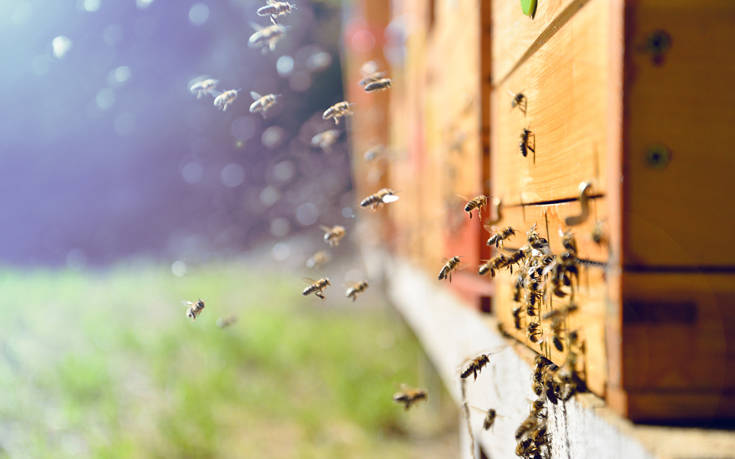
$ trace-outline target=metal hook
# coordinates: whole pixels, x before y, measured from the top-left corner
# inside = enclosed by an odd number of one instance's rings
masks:
[[[588,218],[589,214],[589,200],[588,193],[592,186],[591,182],[582,182],[579,186],[579,191],[580,193],[579,200],[581,208],[581,212],[579,215],[571,216],[565,218],[565,224],[568,226],[575,226],[581,224]]]
[[[496,216],[495,218],[492,218],[492,210],[491,213],[491,217],[486,223],[486,225],[492,225],[497,223],[502,220],[502,199],[495,197],[493,197],[492,202]]]

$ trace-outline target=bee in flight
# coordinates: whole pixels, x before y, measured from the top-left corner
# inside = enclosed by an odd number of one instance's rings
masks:
[[[360,207],[370,207],[373,211],[385,204],[394,202],[398,200],[400,197],[396,195],[394,190],[385,188],[379,190],[375,193],[364,198],[360,203]]]
[[[390,78],[381,78],[374,81],[368,82],[364,87],[365,92],[371,92],[389,89],[392,83]]]
[[[318,268],[327,263],[330,258],[327,252],[323,251],[318,251],[306,260],[306,266],[309,268]]]
[[[237,316],[233,315],[229,315],[231,316],[221,317],[219,318],[216,323],[217,327],[222,328],[220,329],[228,327],[236,322],[237,322]]]
[[[256,31],[249,37],[248,44],[249,48],[260,48],[261,52],[265,54],[268,50],[273,51],[278,42],[285,36],[286,30],[285,26],[278,24],[274,24],[264,27],[254,24],[250,24]]]
[[[322,150],[327,151],[335,144],[340,135],[340,131],[333,129],[328,129],[330,130],[323,131],[314,135],[311,140],[311,145],[315,147],[319,146]]]
[[[401,391],[394,394],[393,399],[396,403],[400,403],[404,405],[405,410],[408,410],[412,405],[418,401],[424,400],[424,401],[428,399],[428,395],[427,391],[423,389],[411,388],[401,384]]]
[[[490,228],[490,231],[495,233],[487,240],[487,245],[491,246],[495,245],[496,248],[501,248],[503,245],[503,241],[515,235],[516,231],[510,226],[509,226],[496,233],[496,228]]]
[[[187,306],[186,316],[194,320],[199,316],[205,307],[205,303],[200,298],[197,302],[186,301],[184,302]]]
[[[205,95],[209,95],[216,96],[217,94],[216,87],[218,83],[218,80],[210,78],[206,78],[208,79],[198,80],[191,84],[189,88],[192,93],[196,95],[197,99],[199,99]]]
[[[517,93],[513,93],[512,91],[508,90],[508,92],[512,98],[511,104],[511,108],[515,108],[518,107],[520,111],[524,114],[526,114],[527,104],[527,99],[525,95],[521,92]]]
[[[291,11],[296,9],[295,5],[284,1],[270,0],[266,0],[266,5],[259,8],[256,12],[259,16],[270,16],[271,21],[273,24],[277,24],[276,19],[277,17],[291,13]]]
[[[448,259],[442,267],[438,275],[438,280],[448,279],[451,284],[452,278],[452,272],[456,269],[460,262],[460,256],[453,256],[452,258]]]
[[[472,211],[476,209],[478,214],[478,219],[480,216],[482,207],[486,206],[488,198],[484,195],[480,195],[473,198],[467,202],[463,210],[468,213],[470,220],[472,217]]]
[[[254,91],[251,91],[250,94],[254,101],[249,108],[250,113],[255,113],[260,112],[264,116],[268,109],[270,109],[275,103],[278,97],[277,95],[273,94],[260,95],[260,94]]]
[[[226,111],[229,106],[234,103],[238,96],[240,89],[234,89],[230,90],[227,90],[216,96],[213,102],[214,106],[222,110],[222,111]]]
[[[332,227],[322,226],[319,227],[324,231],[324,241],[328,243],[332,247],[339,245],[340,240],[345,236],[346,232],[345,227],[338,225]]]
[[[478,271],[478,275],[484,275],[490,272],[491,276],[495,278],[495,271],[500,269],[508,265],[509,259],[502,253],[497,255],[483,264],[479,266]]]
[[[313,293],[314,295],[323,300],[325,299],[324,291],[326,287],[331,285],[328,277],[317,280],[309,279],[305,279],[306,281],[311,283],[302,291],[302,295],[306,296]]]
[[[361,281],[350,286],[346,291],[346,297],[351,298],[353,302],[356,300],[358,294],[364,292],[368,287],[368,281]]]
[[[352,104],[346,101],[341,101],[331,106],[323,112],[322,120],[333,119],[336,125],[338,125],[341,118],[352,114],[352,109],[351,111]]]
[[[478,373],[490,362],[488,354],[481,354],[469,361],[465,368],[461,373],[460,376],[463,380],[473,374],[475,381]]]

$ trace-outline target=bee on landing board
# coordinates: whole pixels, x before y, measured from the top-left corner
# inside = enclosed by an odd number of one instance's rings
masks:
[[[319,226],[324,232],[323,240],[327,243],[332,247],[338,246],[341,239],[345,236],[346,232],[345,227],[338,225],[331,227],[323,226]]]
[[[525,115],[527,107],[527,98],[522,92],[514,93],[508,89],[508,93],[512,96],[511,109],[518,107],[521,112]]]
[[[342,101],[335,104],[331,106],[323,112],[322,119],[325,120],[329,119],[333,119],[336,125],[338,125],[342,117],[348,116],[352,114],[352,109],[351,111],[352,104],[346,101]]]
[[[194,320],[200,315],[205,307],[205,303],[200,298],[197,302],[186,301],[184,302],[187,306],[186,316]]]
[[[249,48],[260,48],[262,53],[265,54],[268,50],[273,51],[278,42],[284,37],[287,30],[285,26],[278,24],[274,24],[264,27],[251,23],[251,25],[256,31],[249,37],[248,44]]]
[[[346,291],[345,296],[352,299],[353,303],[357,299],[357,295],[365,291],[368,287],[368,281],[361,281],[350,286]]]
[[[490,246],[494,246],[497,248],[502,248],[503,242],[516,234],[516,232],[510,225],[498,232],[495,227],[487,228],[492,234],[490,238],[487,241],[486,245]]]
[[[305,278],[306,281],[311,283],[302,291],[302,295],[306,296],[313,293],[314,295],[323,300],[325,299],[324,291],[326,287],[331,285],[329,278],[323,278],[316,281],[312,279]]]
[[[364,198],[360,203],[360,207],[370,207],[372,211],[380,207],[384,204],[391,203],[397,201],[399,197],[394,190],[388,188],[384,188],[379,190],[375,193]]]
[[[216,96],[216,85],[218,84],[218,80],[210,78],[208,78],[192,83],[189,88],[192,93],[196,95],[197,99],[199,99],[205,95],[211,95]]]
[[[261,95],[255,91],[251,91],[250,94],[254,102],[250,105],[249,109],[250,113],[256,113],[260,112],[265,118],[265,113],[274,105],[278,97],[276,94],[271,94]]]
[[[519,147],[521,152],[524,157],[526,157],[529,150],[535,153],[535,135],[528,129],[524,128],[520,136],[520,142]],[[533,138],[533,142],[529,143],[529,139]]]
[[[471,220],[472,216],[472,211],[476,209],[479,219],[483,207],[487,205],[488,198],[484,195],[480,195],[473,198],[466,203],[464,210],[468,215]]]
[[[423,389],[411,388],[401,384],[401,391],[394,394],[393,397],[393,401],[404,405],[405,410],[408,410],[415,403],[419,401],[424,401],[428,400],[428,395],[427,391]]]
[[[455,271],[460,262],[460,256],[453,256],[452,258],[448,259],[442,267],[438,275],[438,280],[448,279],[451,284],[452,278],[452,272]]]
[[[277,17],[291,13],[291,11],[296,9],[295,5],[284,1],[270,0],[266,0],[266,5],[259,8],[256,12],[258,16],[270,16],[272,24],[277,24],[276,20]]]
[[[233,104],[239,95],[240,89],[231,89],[223,92],[214,98],[213,105],[223,111],[226,111],[229,106]]]

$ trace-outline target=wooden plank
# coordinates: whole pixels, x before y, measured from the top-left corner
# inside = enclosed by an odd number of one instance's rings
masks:
[[[586,348],[586,353],[580,357],[580,371],[584,370],[586,375],[585,379],[590,390],[601,397],[605,395],[607,376],[604,323],[606,307],[605,293],[606,289],[604,271],[596,266],[582,269],[580,286],[575,296],[575,301],[580,307],[578,312],[569,316],[567,324],[568,330],[577,330]],[[546,343],[531,343],[527,336],[526,327],[529,322],[527,316],[523,313],[522,330],[515,329],[512,309],[520,304],[513,301],[513,285],[515,277],[506,271],[497,274],[494,283],[495,295],[493,299],[493,311],[506,330],[515,338],[535,351],[548,357],[558,365],[562,365],[566,358],[566,349],[560,353],[549,343],[552,335],[547,321],[541,322]],[[563,307],[569,300],[554,298],[550,301],[546,300],[539,311],[542,315],[554,308]]]
[[[735,225],[735,215],[728,204],[722,207],[732,193],[730,186],[735,159],[726,149],[735,143],[735,92],[731,89],[735,74],[735,64],[730,47],[719,44],[735,42],[735,2],[727,0],[680,1],[646,0],[627,4],[625,114],[625,194],[630,198],[625,200],[623,214],[625,224],[623,254],[625,266],[735,266],[735,245],[726,240]],[[664,31],[671,39],[670,46],[658,61],[644,46],[655,31]],[[665,146],[671,153],[669,164],[652,164],[646,155],[656,145]]]
[[[593,185],[592,193],[603,193],[607,185],[606,171],[608,98],[608,59],[605,51],[609,43],[609,9],[607,1],[592,0],[554,34],[547,43],[510,75],[508,79],[495,89],[492,98],[492,114],[494,125],[492,136],[492,186],[506,204],[533,203],[575,198],[579,196],[578,185],[584,181],[591,181]],[[529,151],[526,157],[522,156],[519,146],[521,133],[524,127],[532,131],[531,141],[535,143],[535,153]],[[518,108],[512,109],[510,92],[515,93],[520,91],[527,97],[526,115]]]
[[[493,81],[498,82],[505,78],[529,51],[532,46],[546,30],[547,35],[553,34],[560,23],[572,16],[586,2],[578,0],[547,0],[538,1],[536,12],[533,18],[524,15],[519,2],[515,1],[492,1],[492,27]]]
[[[569,230],[574,233],[578,248],[579,258],[603,263],[607,261],[609,256],[608,242],[610,230],[607,224],[608,215],[606,198],[589,199],[589,217],[579,225],[570,227],[565,224],[565,218],[580,215],[581,209],[580,203],[576,201],[544,205],[536,205],[509,207],[504,207],[502,211],[502,220],[495,225],[499,228],[512,227],[518,232],[505,243],[505,247],[516,249],[526,244],[526,231],[535,224],[540,234],[549,241],[552,252],[559,253],[564,250],[559,232]],[[593,233],[599,225],[603,239],[599,244],[593,241]],[[490,232],[485,232],[485,238],[489,237]]]

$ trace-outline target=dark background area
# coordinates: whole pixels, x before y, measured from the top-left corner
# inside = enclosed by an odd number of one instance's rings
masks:
[[[261,1],[160,1],[37,0],[0,2],[0,60],[3,70],[0,98],[4,115],[0,128],[0,205],[5,219],[0,240],[0,260],[6,264],[103,264],[131,256],[196,259],[236,253],[268,238],[280,238],[324,224],[342,223],[353,215],[345,132],[330,153],[315,149],[308,143],[314,134],[333,126],[320,119],[321,110],[342,99],[339,53],[340,13],[336,2],[298,2],[298,14],[284,17],[281,22],[289,27],[287,37],[266,56],[246,45],[254,23],[266,25],[269,21],[254,14]],[[188,90],[189,81],[204,74],[218,79],[220,89],[243,88],[238,99],[226,112],[217,111],[210,97],[197,100]],[[284,95],[266,117],[248,113],[250,91]],[[307,68],[308,56],[324,50],[331,55],[331,64],[320,71]],[[53,54],[52,42],[56,36],[68,37],[72,47],[60,58]]]

